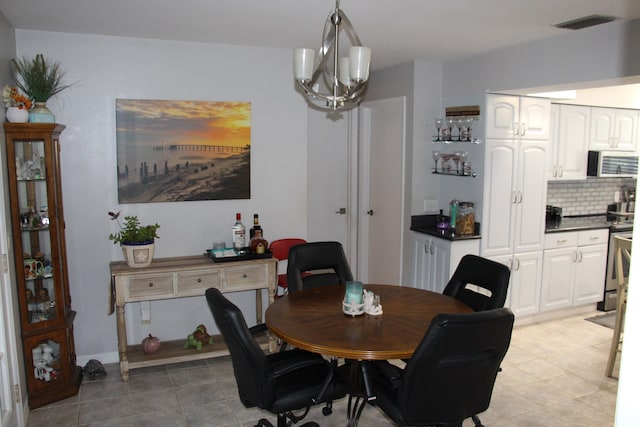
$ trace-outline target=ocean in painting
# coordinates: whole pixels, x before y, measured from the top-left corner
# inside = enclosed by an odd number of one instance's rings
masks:
[[[201,200],[250,199],[250,103],[235,103],[191,101],[116,100],[118,200],[120,204]]]

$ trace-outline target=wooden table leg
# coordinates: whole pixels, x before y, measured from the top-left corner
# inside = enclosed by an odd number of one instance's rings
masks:
[[[123,381],[128,381],[129,377],[128,371],[129,371],[127,355],[127,343],[125,319],[125,311],[124,304],[116,306],[117,334],[121,376]]]

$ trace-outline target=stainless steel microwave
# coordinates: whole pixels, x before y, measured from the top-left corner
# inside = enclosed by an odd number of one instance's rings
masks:
[[[610,177],[633,177],[637,175],[638,169],[639,156],[634,152],[593,151],[588,151],[587,176]]]

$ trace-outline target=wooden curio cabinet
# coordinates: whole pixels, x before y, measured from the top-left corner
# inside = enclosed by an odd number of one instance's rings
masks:
[[[16,267],[16,283],[20,309],[21,330],[29,398],[29,407],[33,409],[77,394],[82,378],[81,369],[77,366],[73,333],[74,312],[71,307],[68,279],[60,167],[60,150],[59,137],[65,126],[58,124],[4,123],[7,157],[13,243]]]

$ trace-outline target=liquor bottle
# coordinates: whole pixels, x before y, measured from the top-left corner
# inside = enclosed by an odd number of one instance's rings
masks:
[[[253,217],[253,225],[250,229],[249,232],[249,236],[251,240],[254,237],[256,229],[257,230],[262,230],[261,226],[259,225],[259,221],[258,214],[254,214]]]
[[[255,254],[263,254],[267,251],[268,243],[262,236],[262,230],[258,228],[255,231],[255,236],[251,239],[250,244],[250,251]]]
[[[232,228],[233,237],[232,235],[233,243],[233,248],[240,250],[246,247],[245,242],[245,228],[241,220],[241,214],[236,212],[236,221]]]

